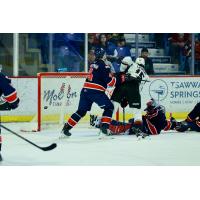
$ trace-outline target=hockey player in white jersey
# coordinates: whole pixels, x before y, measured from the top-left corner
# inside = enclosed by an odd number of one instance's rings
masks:
[[[141,97],[140,93],[144,84],[148,81],[149,81],[149,77],[145,71],[143,67],[144,65],[144,59],[142,58],[137,58],[135,63],[132,59],[131,57],[125,57],[121,62],[120,69],[120,73],[116,75],[117,77],[117,84],[112,95],[111,100],[113,101],[115,108],[119,106],[115,102],[122,104],[129,104],[130,109],[131,108],[134,115],[134,125],[135,129],[133,129],[137,135],[142,129],[142,118],[141,101]],[[123,105],[124,107],[127,105]]]

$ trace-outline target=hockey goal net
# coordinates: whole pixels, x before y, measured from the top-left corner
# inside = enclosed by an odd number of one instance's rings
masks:
[[[80,96],[81,91],[86,78],[91,74],[83,72],[59,72],[61,73],[53,72],[47,72],[45,73],[38,73],[37,77],[38,79],[38,101],[37,114],[29,124],[30,125],[21,128],[21,131],[28,132],[35,132],[48,129],[57,128],[61,128],[70,116],[77,110],[79,102]],[[81,119],[77,126],[80,127],[89,127],[90,114],[94,114],[100,116],[103,111],[95,104],[93,104],[91,111],[87,113],[85,117]]]
[[[72,72],[68,72],[58,73],[51,72],[47,73],[39,73],[38,76],[38,114],[37,118],[38,124],[37,130],[39,131],[51,125],[60,125],[62,126],[67,119],[69,117],[76,111],[78,106],[80,95],[81,90],[86,79],[89,73]],[[83,119],[82,123],[89,120]]]

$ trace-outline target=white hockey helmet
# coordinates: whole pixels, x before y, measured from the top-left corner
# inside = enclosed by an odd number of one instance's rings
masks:
[[[135,62],[137,64],[140,66],[144,67],[145,66],[145,62],[144,58],[138,57]]]
[[[121,62],[124,66],[125,65],[129,66],[133,64],[133,61],[131,57],[127,56],[128,57],[124,57]]]

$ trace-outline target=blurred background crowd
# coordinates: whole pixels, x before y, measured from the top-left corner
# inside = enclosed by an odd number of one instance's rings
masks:
[[[91,63],[94,62],[94,49],[100,47],[106,51],[108,61],[111,66],[113,71],[118,72],[121,60],[126,56],[131,56],[134,61],[138,57],[143,57],[145,60],[145,68],[148,74],[153,75],[196,75],[200,74],[200,34],[198,33],[193,34],[189,33],[114,33],[89,33],[87,34],[81,33],[21,33],[17,34],[7,33],[0,33],[0,63],[3,67],[4,72],[11,76],[14,75],[25,76],[34,76],[39,72],[49,72],[53,71],[62,72],[80,72],[87,71]],[[16,65],[16,61],[18,66],[18,73],[13,74],[13,66]],[[18,55],[16,60],[16,54]]]

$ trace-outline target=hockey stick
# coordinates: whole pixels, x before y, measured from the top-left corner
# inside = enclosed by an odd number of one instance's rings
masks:
[[[124,131],[125,133],[125,107],[123,107],[123,121]]]
[[[52,150],[58,146],[56,145],[58,144],[54,143],[46,147],[41,147],[37,145],[29,140],[25,138],[13,131],[1,124],[0,123],[0,127],[4,128],[4,129],[20,138],[25,141],[34,146],[44,151],[47,151]]]

